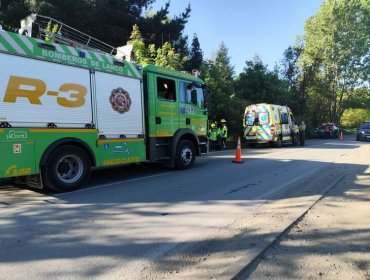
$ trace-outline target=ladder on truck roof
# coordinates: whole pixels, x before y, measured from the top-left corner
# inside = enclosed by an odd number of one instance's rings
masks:
[[[20,34],[32,37],[36,37],[44,40],[48,38],[52,38],[52,41],[56,43],[74,46],[75,47],[80,47],[86,49],[110,54],[111,55],[116,55],[118,51],[116,48],[89,35],[78,30],[70,26],[50,17],[37,14],[32,14],[25,19],[21,20],[21,27],[19,30],[19,34]],[[47,26],[49,25],[52,30],[54,26],[57,26],[57,30],[55,33],[49,32]]]

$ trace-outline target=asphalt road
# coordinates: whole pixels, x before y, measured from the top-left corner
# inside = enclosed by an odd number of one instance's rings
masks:
[[[273,242],[282,233],[334,185],[341,180],[343,171],[356,167],[356,172],[368,168],[345,159],[359,149],[369,149],[368,143],[354,141],[348,137],[343,141],[335,140],[309,140],[304,147],[296,147],[243,149],[244,164],[231,163],[234,158],[234,151],[211,152],[208,156],[197,158],[194,168],[184,171],[174,171],[155,164],[146,164],[110,169],[96,170],[87,186],[80,190],[63,194],[41,193],[34,190],[18,188],[2,183],[0,190],[0,279],[224,279],[230,279],[242,274]]]

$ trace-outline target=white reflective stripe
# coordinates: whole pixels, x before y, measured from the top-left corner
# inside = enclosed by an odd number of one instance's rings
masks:
[[[88,59],[92,60],[92,58],[89,53],[88,51],[84,51],[85,53],[85,57]]]
[[[113,64],[113,60],[110,56],[106,55],[105,58],[112,64]]]
[[[67,48],[73,55],[78,56],[78,55],[77,51],[73,48],[69,46],[66,46]]]
[[[128,62],[127,63],[133,71],[137,77],[141,77],[141,75],[135,66],[136,65],[131,64],[133,63]]]
[[[58,44],[54,44],[54,46],[55,46],[57,51],[63,53],[65,53],[64,49]]]
[[[9,51],[3,46],[0,42],[0,50],[5,51]]]
[[[32,43],[29,41],[28,37],[23,36],[19,36],[19,39],[21,39],[23,43],[27,46],[30,51],[33,52],[34,47]]]
[[[94,54],[96,57],[100,62],[104,62],[104,61],[100,54],[94,52]]]
[[[6,39],[6,40],[17,52],[21,54],[26,55],[26,54],[22,48],[14,41],[8,33],[4,32],[0,34]]]

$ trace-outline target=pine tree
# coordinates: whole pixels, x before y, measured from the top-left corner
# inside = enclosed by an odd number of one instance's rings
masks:
[[[200,47],[200,44],[198,38],[196,34],[194,34],[192,42],[190,52],[189,50],[189,55],[188,60],[186,64],[186,69],[189,73],[190,72],[195,69],[201,70],[199,69],[201,68],[203,61],[203,53]]]

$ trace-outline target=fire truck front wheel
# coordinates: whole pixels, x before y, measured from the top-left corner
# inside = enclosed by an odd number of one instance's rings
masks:
[[[76,189],[85,183],[89,179],[91,168],[91,163],[88,156],[84,150],[76,146],[70,145],[66,145],[58,148],[52,152],[48,158],[47,162],[42,171],[43,181],[44,185],[50,190],[58,192],[64,192]]]
[[[175,165],[176,169],[180,169],[181,170],[190,168],[193,164],[195,160],[195,150],[193,142],[189,140],[182,140],[178,143],[177,147],[175,159]]]

